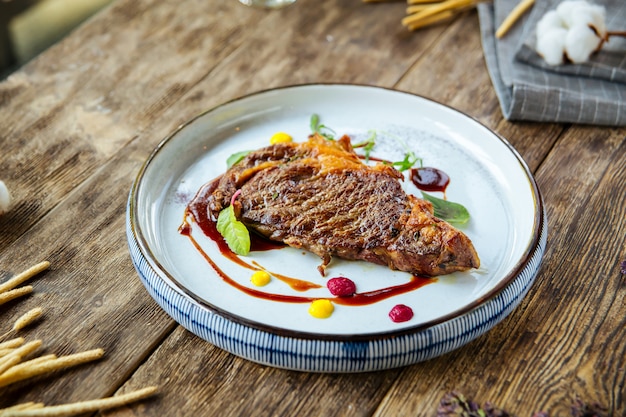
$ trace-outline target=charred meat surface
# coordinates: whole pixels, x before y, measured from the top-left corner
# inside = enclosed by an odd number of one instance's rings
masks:
[[[233,205],[238,218],[251,230],[271,240],[283,242],[289,246],[309,250],[322,258],[321,273],[333,257],[355,260],[363,260],[418,275],[434,276],[480,267],[479,258],[469,238],[448,223],[435,217],[430,203],[405,193],[401,185],[402,174],[389,165],[381,164],[370,166],[364,164],[354,152],[347,135],[334,142],[317,135],[312,135],[307,142],[276,144],[250,153],[213,182],[207,201],[207,215],[215,221],[221,210],[229,205],[236,190],[241,189],[241,193]]]

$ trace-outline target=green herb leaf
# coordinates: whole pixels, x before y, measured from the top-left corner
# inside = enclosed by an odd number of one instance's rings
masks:
[[[233,154],[228,157],[226,162],[227,164],[227,168],[231,168],[234,165],[239,162],[247,155],[252,151],[241,151]]]
[[[318,114],[312,114],[310,121],[310,127],[312,132],[317,133],[323,136],[330,141],[335,139],[336,132],[330,128],[322,124],[320,124],[320,120]]]
[[[391,165],[395,167],[401,172],[409,169],[413,167],[418,161],[422,162],[421,158],[418,158],[412,151],[408,151],[410,152],[405,153],[404,159],[402,161],[392,162]]]
[[[310,119],[310,128],[313,133],[315,133],[319,131],[319,117],[317,114],[313,114]]]
[[[434,212],[435,216],[451,223],[463,224],[468,222],[470,218],[470,215],[468,211],[463,205],[438,198],[426,193],[422,192],[423,198],[433,204]]]
[[[231,205],[222,210],[218,215],[217,226],[218,232],[223,236],[231,250],[237,254],[244,256],[248,254],[250,250],[250,237],[249,232],[244,224],[238,220],[235,215],[233,206]]]
[[[377,134],[375,130],[371,130],[370,135],[366,140],[353,145],[354,148],[363,148],[364,152],[365,162],[369,162],[371,152],[375,146]]]

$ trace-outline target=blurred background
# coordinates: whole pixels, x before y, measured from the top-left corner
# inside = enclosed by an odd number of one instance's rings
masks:
[[[65,36],[86,19],[111,2],[113,0],[0,0],[0,80]]]

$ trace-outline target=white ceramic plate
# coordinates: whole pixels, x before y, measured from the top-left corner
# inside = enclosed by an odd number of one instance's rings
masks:
[[[230,102],[195,117],[163,141],[144,164],[130,193],[127,228],[131,256],[142,281],[151,295],[173,318],[199,336],[235,354],[260,363],[297,370],[341,372],[368,371],[412,364],[452,350],[483,334],[513,310],[529,289],[539,268],[546,241],[545,216],[539,191],[525,163],[508,143],[476,121],[451,108],[411,94],[374,87],[347,85],[304,85],[265,91]],[[445,197],[466,206],[472,216],[468,223],[458,227],[472,239],[482,263],[480,269],[441,277],[418,289],[365,306],[338,305],[329,319],[313,318],[308,312],[309,302],[287,303],[249,295],[224,280],[180,231],[186,205],[202,185],[224,172],[229,154],[267,146],[272,133],[283,131],[304,142],[310,132],[310,117],[315,114],[339,135],[348,134],[356,144],[376,131],[375,157],[399,161],[409,149],[422,159],[424,165],[439,168],[452,178]],[[271,272],[318,284],[322,287],[300,293],[276,278],[264,287],[254,287],[250,281],[252,271],[222,255],[213,241],[195,227],[191,234],[220,270],[239,284],[264,293],[314,298],[332,298],[325,284],[329,277],[342,276],[355,280],[359,293],[407,283],[411,275],[364,262],[333,260],[323,278],[317,270],[320,258],[293,248],[255,252],[241,259],[248,264],[256,263]],[[409,305],[416,315],[410,321],[395,324],[387,315],[395,304]],[[406,191],[419,195],[419,191],[405,180]]]

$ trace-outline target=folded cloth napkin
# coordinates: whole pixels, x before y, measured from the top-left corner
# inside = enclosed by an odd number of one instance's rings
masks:
[[[555,122],[618,126],[626,126],[626,40],[612,36],[599,53],[594,54],[587,63],[580,64],[565,64],[558,66],[548,66],[534,50],[536,24],[547,11],[554,9],[563,0],[537,0],[531,11],[523,16],[504,37],[496,39],[495,31],[520,0],[494,0],[493,4],[481,3],[478,7],[482,41],[487,67],[506,120]],[[623,0],[596,0],[592,2],[606,7],[606,26],[609,31],[626,30],[626,5]]]

